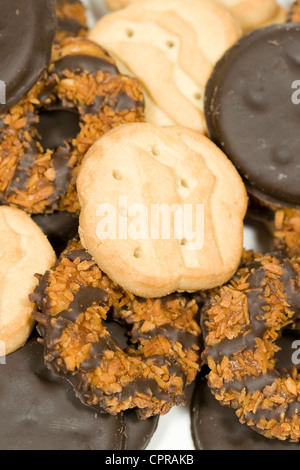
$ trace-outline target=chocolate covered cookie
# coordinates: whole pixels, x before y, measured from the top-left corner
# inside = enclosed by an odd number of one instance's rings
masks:
[[[0,113],[4,112],[12,106],[16,105],[34,85],[49,65],[51,57],[51,52],[57,24],[55,5],[55,0],[13,0],[15,1],[0,0],[1,13],[0,28],[1,32],[0,41]]]
[[[240,423],[233,409],[222,405],[214,396],[211,392],[208,386],[206,376],[208,370],[204,368],[195,385],[190,411],[192,436],[194,444],[196,450],[228,450],[232,451],[269,450],[299,450],[299,443],[293,443],[276,439],[268,439],[256,432],[250,427]],[[291,366],[291,362],[292,356],[295,352],[294,341],[299,341],[299,335],[286,335],[285,332],[278,342],[279,351],[276,354],[277,367],[287,369]]]
[[[0,381],[1,393],[0,410],[1,416],[0,439],[0,450],[7,450],[138,450],[146,448],[159,422],[157,417],[144,421],[140,421],[131,413],[121,413],[116,416],[105,414],[98,414],[94,409],[84,406],[74,395],[72,388],[62,379],[52,374],[44,364],[43,347],[34,336],[28,343],[16,352],[7,357],[5,364],[0,363]]]
[[[282,24],[256,30],[240,39],[218,62],[207,84],[205,100],[205,113],[210,136],[215,143],[220,146],[235,165],[244,179],[249,193],[257,200],[272,207],[293,206],[300,206],[300,192],[299,179],[300,171],[299,152],[300,136],[298,130],[298,122],[300,114],[300,107],[294,99],[295,88],[300,72],[298,46],[300,31],[300,25],[296,23]]]
[[[197,321],[198,305],[192,297],[180,294],[160,299],[142,299],[134,296],[111,281],[99,268],[91,256],[77,240],[72,240],[55,267],[40,278],[40,283],[30,298],[37,308],[32,317],[38,322],[38,330],[43,338],[45,359],[47,365],[55,374],[63,377],[73,385],[76,394],[83,403],[114,415],[126,410],[135,409],[140,417],[144,419],[154,415],[167,413],[172,407],[185,403],[185,387],[193,381],[201,367],[200,354],[200,329]],[[115,323],[127,326],[129,343],[120,342],[113,329]]]
[[[86,8],[80,0],[56,0],[57,27],[55,41],[59,42],[68,37],[86,37],[88,29],[87,20],[87,13]]]
[[[144,105],[142,91],[136,80],[119,73],[115,63],[103,48],[85,38],[67,38],[60,45],[53,48],[52,61],[46,73],[29,92],[26,97],[0,117],[0,202],[18,207],[31,214],[52,213],[57,210],[78,213],[79,205],[75,184],[78,168],[85,153],[94,142],[110,129],[126,122],[140,121],[144,119]]]
[[[224,406],[230,406],[235,410],[240,422],[246,424],[265,437],[300,442],[299,403],[300,377],[297,369],[291,362],[289,370],[282,370],[275,359],[278,349],[277,340],[281,337],[283,329],[292,323],[299,312],[300,298],[300,257],[286,258],[279,253],[273,253],[248,259],[241,267],[229,284],[225,285],[203,308],[201,314],[201,323],[204,337],[205,347],[202,357],[209,367],[208,384],[216,399]]]

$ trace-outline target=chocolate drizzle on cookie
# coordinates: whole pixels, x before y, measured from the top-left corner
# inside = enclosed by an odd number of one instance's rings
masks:
[[[9,109],[7,115],[3,116],[0,143],[0,199],[2,203],[13,205],[25,210],[31,214],[53,213],[57,211],[64,211],[76,214],[80,209],[76,188],[77,169],[90,146],[107,131],[122,123],[140,121],[144,121],[144,103],[142,91],[137,81],[133,78],[120,74],[114,61],[105,50],[91,41],[81,37],[66,39],[53,48],[52,61],[42,78],[21,102],[15,107]]]
[[[30,300],[37,306],[33,316],[38,323],[37,329],[44,342],[46,364],[53,373],[64,376],[73,386],[77,397],[85,404],[97,407],[101,410],[114,414],[129,408],[135,408],[140,418],[147,418],[156,414],[163,414],[173,406],[185,403],[184,387],[194,379],[200,367],[199,358],[199,327],[195,319],[197,309],[193,300],[186,300],[182,295],[170,298],[164,301],[134,298],[131,294],[125,292],[102,273],[89,254],[78,241],[73,240],[61,256],[56,266],[41,279]],[[166,322],[149,328],[147,319],[153,309],[154,318],[161,312]],[[110,323],[128,331],[126,345],[116,328],[111,328]],[[171,322],[175,317],[182,326]],[[176,351],[178,347],[181,352],[179,356]],[[65,277],[64,270],[70,274]]]
[[[275,354],[277,350],[276,341],[279,337],[283,328],[290,324],[299,313],[300,303],[300,267],[299,258],[279,258],[273,253],[260,258],[260,267],[251,267],[245,263],[237,277],[215,298],[204,307],[203,313],[204,337],[206,345],[202,358],[210,365],[209,385],[214,395],[224,404],[231,404],[237,411],[240,421],[248,424],[268,437],[279,437],[283,439],[300,439],[297,429],[298,412],[299,408],[297,386],[300,381],[297,371],[292,363],[292,351],[290,355],[290,370],[282,369],[276,366]],[[239,319],[239,310],[243,312],[239,326],[239,333],[230,337],[214,341],[214,332],[220,331],[215,322],[218,314],[221,324],[228,317],[227,322],[231,323],[230,314]],[[281,428],[276,428],[278,423],[284,423]],[[232,323],[233,330],[238,326]]]

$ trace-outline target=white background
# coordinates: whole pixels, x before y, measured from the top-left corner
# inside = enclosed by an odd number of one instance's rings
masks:
[[[190,409],[188,405],[185,407],[177,407],[172,409],[167,415],[160,417],[158,428],[153,437],[147,449],[148,450],[194,450],[194,447],[191,435],[190,426]],[[89,20],[91,26],[96,19],[107,12],[103,4],[103,0],[83,0],[81,1],[89,7]],[[245,227],[244,242],[245,248],[259,250],[257,233],[255,232],[253,228]],[[278,0],[278,3],[282,6],[287,6],[292,3],[292,0]]]

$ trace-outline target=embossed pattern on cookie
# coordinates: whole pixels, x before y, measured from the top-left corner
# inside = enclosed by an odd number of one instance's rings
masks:
[[[90,39],[103,45],[118,61],[120,71],[132,74],[138,78],[143,86],[146,103],[146,121],[161,125],[179,124],[204,132],[206,128],[203,110],[204,88],[214,65],[223,54],[239,37],[241,33],[240,28],[225,9],[207,0],[164,0],[164,2],[156,2],[152,0],[141,0],[121,10],[102,17],[89,34]]]
[[[175,126],[164,128],[147,123],[136,123],[118,127],[99,140],[86,155],[78,175],[77,189],[81,207],[79,231],[83,244],[106,274],[128,291],[144,297],[158,297],[179,290],[193,291],[213,287],[228,280],[237,268],[241,256],[243,240],[243,221],[247,204],[245,188],[236,170],[223,153],[206,137],[189,129]]]

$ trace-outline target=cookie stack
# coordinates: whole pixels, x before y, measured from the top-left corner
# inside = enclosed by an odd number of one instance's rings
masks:
[[[56,20],[46,43],[51,52],[34,83],[2,112],[0,144],[0,279],[1,285],[0,336],[5,373],[15,378],[4,389],[7,405],[3,411],[7,428],[1,444],[4,448],[142,449],[147,446],[161,416],[186,402],[188,385],[195,385],[192,419],[195,448],[201,448],[201,409],[199,378],[216,402],[235,408],[240,424],[263,434],[263,440],[298,441],[298,370],[282,371],[276,363],[277,340],[286,329],[294,337],[298,329],[296,318],[300,308],[299,223],[297,106],[288,98],[298,73],[297,39],[300,25],[273,1],[236,2],[229,10],[221,1],[197,0],[137,0],[133,2],[107,2],[108,12],[92,27],[88,26],[85,6],[77,0],[46,1]],[[263,224],[266,210],[271,214],[274,249],[271,253],[255,253],[244,250],[244,221],[254,204]],[[30,415],[30,433],[27,416],[21,413],[38,400],[52,403],[62,424],[55,429],[49,423],[49,407],[43,407]],[[62,441],[61,434],[71,416],[74,433]],[[18,390],[31,389],[30,396],[17,397]],[[20,403],[20,410],[12,411],[14,402]],[[20,1],[19,15],[25,11]],[[11,300],[12,289],[18,299]]]

